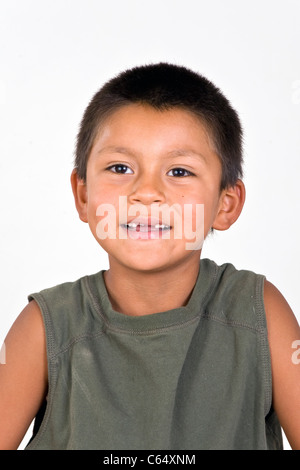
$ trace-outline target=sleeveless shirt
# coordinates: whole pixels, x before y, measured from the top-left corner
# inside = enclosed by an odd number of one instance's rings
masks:
[[[245,270],[238,271],[230,263],[219,266],[207,259],[202,259],[196,283],[186,306],[167,311],[157,313],[138,317],[124,315],[112,309],[101,272],[30,295],[29,300],[35,299],[41,310],[46,331],[49,385],[47,399],[37,416],[33,436],[26,449],[156,450],[161,449],[194,450],[229,449],[282,449],[281,429],[272,405],[272,380],[263,295],[264,276]]]

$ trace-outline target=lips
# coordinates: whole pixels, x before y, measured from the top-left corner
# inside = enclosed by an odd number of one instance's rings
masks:
[[[169,232],[172,228],[171,226],[163,222],[156,219],[148,219],[136,218],[126,223],[121,224],[121,227],[126,230],[130,237],[134,239],[156,239],[161,237],[163,233]]]
[[[131,222],[125,225],[128,230],[139,232],[159,231],[160,230],[170,230],[171,227],[168,225],[157,223],[154,225],[152,224],[148,224]]]

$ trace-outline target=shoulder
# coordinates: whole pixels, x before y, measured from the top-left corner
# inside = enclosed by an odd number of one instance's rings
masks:
[[[36,302],[32,301],[22,311],[13,324],[5,340],[5,364],[0,365],[0,413],[1,417],[0,430],[0,449],[12,449],[17,448],[46,395],[48,378],[47,373],[47,365],[45,331],[40,310]]]
[[[272,358],[277,361],[273,365],[284,367],[283,368],[292,364],[293,345],[295,341],[300,340],[300,329],[296,318],[292,310],[287,301],[278,289],[269,281],[265,280],[264,285],[264,303],[267,325],[269,344]]]
[[[267,324],[268,338],[271,357],[273,390],[273,405],[292,447],[300,450],[300,360],[295,360],[295,345],[300,345],[300,328],[296,318],[285,298],[275,286],[270,281],[265,281],[264,286],[264,302]]]
[[[40,308],[36,302],[33,300],[27,304],[18,317],[17,317],[10,330],[5,341],[6,347],[8,347],[8,343],[12,340],[15,344],[14,349],[24,348],[24,354],[33,348],[43,348],[45,343],[45,333],[43,321]]]
[[[268,328],[268,332],[271,339],[279,340],[281,337],[288,336],[295,334],[299,336],[299,326],[296,318],[292,310],[287,301],[278,289],[272,283],[265,279],[264,286],[264,303]],[[278,344],[276,340],[274,345]]]
[[[213,272],[213,281],[210,288],[210,293],[207,306],[207,311],[211,312],[215,317],[219,316],[233,325],[250,328],[254,330],[260,331],[265,328],[265,322],[263,298],[263,294],[264,276],[249,270],[240,270],[229,263],[225,263],[220,266],[209,260],[206,261],[210,267],[210,271]]]
[[[42,369],[46,378],[47,372],[46,349],[45,330],[40,308],[34,300],[29,302],[16,319],[8,333],[5,340],[6,360],[7,369],[12,370],[15,365],[19,366],[25,370],[28,364],[34,367],[38,367]]]
[[[54,303],[59,308],[64,307],[68,303],[72,302],[76,302],[82,293],[82,285],[88,276],[83,277],[74,281],[66,282],[49,287],[44,289],[39,292],[31,294],[28,297],[29,302],[34,299],[38,304],[41,308],[41,305],[47,309],[49,302]]]
[[[93,284],[91,280],[99,278],[100,273],[82,277],[74,281],[65,282],[29,295],[28,299],[36,302],[40,309],[44,323],[47,342],[47,348],[48,360],[55,358],[58,353],[64,349],[75,340],[86,335],[91,333],[97,326],[101,328],[102,324],[95,305],[94,295],[91,290]]]
[[[58,328],[66,321],[68,321],[69,314],[72,313],[73,319],[85,300],[83,298],[88,296],[86,290],[85,283],[87,276],[84,277],[74,281],[66,282],[49,287],[37,292],[33,293],[28,296],[28,300],[30,301],[34,300],[41,312],[46,328],[53,328],[58,321]]]

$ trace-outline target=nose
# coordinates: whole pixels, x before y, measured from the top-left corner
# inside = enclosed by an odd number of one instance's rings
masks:
[[[162,183],[159,177],[156,175],[148,173],[144,173],[138,177],[135,181],[133,185],[132,190],[129,196],[129,203],[140,203],[146,205],[154,203],[161,203],[165,202],[165,197]]]

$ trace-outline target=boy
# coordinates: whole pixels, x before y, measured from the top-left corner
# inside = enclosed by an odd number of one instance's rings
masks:
[[[211,229],[226,230],[236,221],[244,204],[245,190],[242,180],[242,131],[238,116],[222,93],[208,80],[184,68],[164,63],[131,69],[108,82],[93,98],[84,115],[77,140],[75,167],[70,178],[79,218],[88,224],[96,240],[109,253],[109,270],[33,294],[6,338],[6,365],[0,366],[0,448],[16,449],[32,419],[36,417],[33,437],[27,449],[282,449],[280,422],[293,449],[300,449],[300,365],[292,359],[300,332],[296,319],[279,291],[261,276],[248,271],[237,271],[230,263],[219,267],[212,261],[200,258],[202,243]]]

